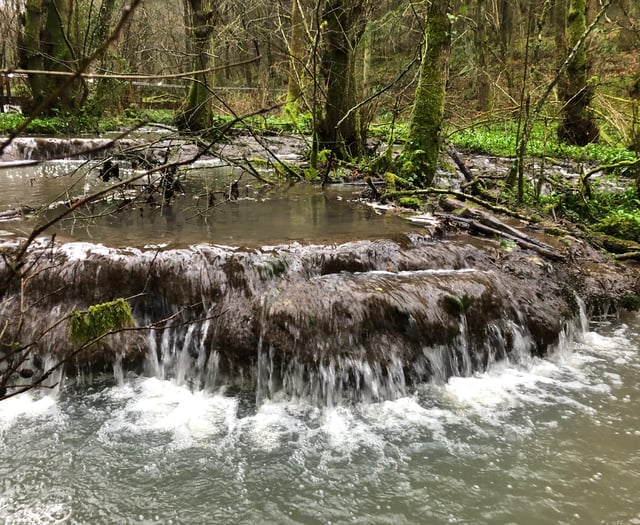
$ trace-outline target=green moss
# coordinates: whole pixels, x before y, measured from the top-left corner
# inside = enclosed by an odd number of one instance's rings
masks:
[[[448,294],[443,297],[443,307],[445,311],[452,315],[462,315],[469,309],[473,302],[473,297],[466,294],[459,296]]]
[[[120,298],[116,300],[95,305],[89,307],[87,311],[74,311],[71,316],[68,322],[68,327],[70,340],[76,345],[80,346],[88,342],[99,338],[112,331],[115,331],[134,326],[134,321],[131,309],[129,303],[124,299]]]
[[[385,172],[383,177],[386,184],[387,190],[391,192],[395,192],[397,188],[396,187],[396,175],[390,172]]]
[[[632,293],[627,293],[621,298],[620,302],[620,306],[625,309],[629,311],[635,312],[640,310],[640,296]]]
[[[596,224],[594,230],[622,239],[640,242],[640,213],[618,210],[613,212]]]
[[[273,258],[261,264],[257,265],[257,271],[262,281],[267,280],[281,275],[286,272],[289,267],[289,261],[283,258],[279,257],[273,257]]]
[[[401,197],[399,200],[399,204],[403,207],[411,209],[418,210],[422,208],[422,202],[419,198],[415,197]]]

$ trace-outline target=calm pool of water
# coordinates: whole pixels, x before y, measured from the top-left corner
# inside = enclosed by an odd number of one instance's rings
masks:
[[[391,213],[385,213],[355,201],[362,187],[335,185],[323,189],[309,184],[296,184],[290,187],[271,188],[239,169],[200,163],[178,173],[185,191],[177,193],[168,206],[158,192],[137,198],[141,186],[148,182],[146,177],[136,182],[139,190],[115,193],[115,198],[79,208],[77,212],[50,229],[59,239],[98,242],[113,246],[143,246],[147,244],[165,244],[175,247],[202,242],[247,246],[292,242],[337,243],[361,239],[389,238],[415,228],[405,220]],[[0,221],[0,229],[15,234],[27,234],[42,217],[51,218],[65,210],[68,203],[108,187],[99,178],[95,162],[59,161],[45,163],[34,167],[16,166],[0,168],[2,191],[0,195],[0,212],[26,206],[42,210],[40,217],[24,221]],[[231,182],[240,179],[238,200],[225,201]],[[133,171],[122,169],[122,176],[133,176]],[[123,199],[135,199],[123,208]]]

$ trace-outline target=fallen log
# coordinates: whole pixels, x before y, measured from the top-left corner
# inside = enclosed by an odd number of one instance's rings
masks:
[[[442,208],[447,211],[452,212],[459,216],[471,219],[490,228],[523,240],[524,241],[541,247],[547,250],[554,250],[554,248],[548,244],[524,234],[515,228],[510,226],[492,215],[476,208],[471,207],[464,203],[455,199],[446,197],[442,197],[439,203]]]
[[[429,189],[397,191],[391,191],[381,196],[386,200],[391,200],[409,196],[449,195],[472,202],[492,211],[506,215],[524,221],[534,223],[540,222],[540,218],[533,216],[526,216],[502,206],[497,205],[472,195],[455,190],[438,188],[427,188]]]
[[[28,206],[25,206],[13,209],[2,212],[0,212],[0,220],[7,220],[17,218],[22,218],[26,215],[34,213],[35,209]]]
[[[462,223],[467,226],[470,231],[486,235],[501,237],[512,241],[521,248],[533,251],[546,258],[556,261],[564,261],[565,257],[550,246],[547,248],[539,245],[537,240],[513,235],[497,229],[487,226],[473,219],[472,219],[449,213],[436,212],[434,216],[446,218],[454,222]]]
[[[626,261],[630,260],[639,261],[640,263],[640,251],[635,251],[637,252],[630,252],[614,255],[614,259],[618,261]]]

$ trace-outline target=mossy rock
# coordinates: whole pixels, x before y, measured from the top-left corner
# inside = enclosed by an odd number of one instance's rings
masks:
[[[593,234],[591,237],[593,244],[611,253],[618,254],[633,252],[640,252],[640,243],[610,235],[598,234]]]
[[[416,210],[420,210],[422,206],[422,202],[419,198],[415,197],[400,197],[399,202],[400,206],[411,209]]]
[[[594,228],[595,230],[618,238],[640,243],[640,213],[634,213],[622,211],[617,211],[612,213],[597,223]]]

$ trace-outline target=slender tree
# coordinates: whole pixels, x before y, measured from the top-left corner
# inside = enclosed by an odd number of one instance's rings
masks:
[[[96,18],[95,28],[91,32],[91,48],[99,46],[106,40],[112,28],[112,21],[114,16],[116,5],[116,0],[103,0],[99,8]],[[115,96],[117,90],[118,82],[113,79],[98,79],[96,87],[89,104],[91,112],[98,115],[103,113],[107,105],[117,106],[117,96]],[[105,50],[96,58],[99,71],[109,73],[113,72],[113,57],[109,50]]]
[[[288,47],[289,61],[287,88],[287,96],[285,108],[287,112],[293,116],[297,114],[300,104],[302,95],[302,78],[304,69],[303,64],[306,52],[305,47],[304,14],[299,0],[292,0],[290,14],[290,30]]]
[[[492,88],[487,67],[488,63],[488,25],[486,11],[486,0],[476,0],[474,43],[476,63],[476,88],[478,103],[478,109],[481,111],[490,111],[492,104]]]
[[[409,163],[415,183],[422,187],[431,185],[435,175],[441,140],[440,135],[444,113],[444,109],[451,43],[451,21],[449,15],[450,0],[433,0],[429,9],[425,29],[425,42],[420,71],[419,83],[416,90],[414,106],[410,124],[408,140],[405,144],[402,157]]]

